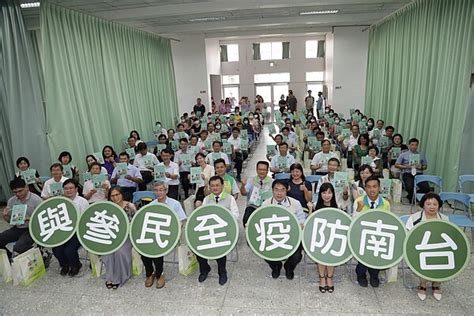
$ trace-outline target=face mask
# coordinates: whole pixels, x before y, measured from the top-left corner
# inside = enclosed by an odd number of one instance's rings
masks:
[[[220,129],[222,127],[220,125],[216,125],[215,127],[216,129]]]
[[[339,120],[335,120],[335,123],[338,124],[341,122]]]
[[[368,123],[367,125],[368,127],[372,127],[373,125],[373,123]]]
[[[329,110],[325,110],[325,113],[329,113]]]

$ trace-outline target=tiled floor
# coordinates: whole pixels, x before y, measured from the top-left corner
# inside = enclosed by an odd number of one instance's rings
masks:
[[[272,279],[268,265],[253,254],[246,244],[244,231],[241,229],[238,247],[240,260],[236,263],[228,263],[229,282],[224,286],[219,286],[218,282],[215,262],[211,262],[212,271],[208,280],[202,284],[197,283],[197,272],[188,277],[177,275],[175,265],[165,264],[166,285],[164,289],[144,288],[142,277],[135,277],[117,290],[106,290],[102,278],[93,278],[87,270],[78,277],[61,277],[58,272],[58,263],[54,259],[45,277],[26,288],[15,287],[10,284],[0,283],[0,314],[36,314],[59,314],[63,315],[74,314],[203,314],[207,315],[228,314],[348,314],[449,314],[457,315],[474,314],[474,277],[472,263],[458,279],[442,284],[443,298],[440,303],[430,297],[424,302],[419,301],[414,290],[408,290],[402,284],[400,271],[398,282],[386,284],[377,289],[360,287],[350,280],[347,266],[337,268],[336,274],[342,275],[341,281],[335,284],[335,292],[331,294],[321,294],[317,289],[315,265],[300,263],[297,269],[295,280],[289,281],[283,276],[276,280]],[[269,137],[264,137],[249,161],[245,176],[249,177],[255,174],[255,162],[264,158]],[[409,212],[406,206],[394,205],[393,210],[400,214]],[[241,212],[243,212],[245,201],[241,197],[238,202]],[[0,226],[0,231],[8,226],[3,222]]]

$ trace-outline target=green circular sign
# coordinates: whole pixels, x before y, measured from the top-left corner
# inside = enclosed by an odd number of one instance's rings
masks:
[[[205,205],[198,208],[191,213],[187,220],[185,231],[185,235],[189,248],[197,255],[206,259],[217,259],[226,256],[235,246],[237,242],[239,233],[238,224],[236,220],[229,210],[219,205]]]
[[[405,241],[403,249],[405,261],[414,273],[420,277],[427,280],[437,282],[442,282],[450,280],[459,275],[467,266],[471,257],[470,252],[470,242],[464,233],[454,224],[447,221],[437,220],[431,220],[416,225],[409,233]]]
[[[54,197],[44,201],[36,207],[29,221],[29,231],[32,238],[38,245],[45,247],[56,247],[65,243],[75,234],[79,217],[78,212],[72,200],[64,197]]]
[[[353,221],[349,229],[349,246],[352,253],[358,261],[368,267],[376,269],[387,269],[399,263],[403,257],[403,245],[406,235],[406,231],[404,225],[398,217],[389,211],[375,209],[364,212],[356,217]]]
[[[97,202],[89,206],[82,214],[79,220],[77,231],[78,238],[82,246],[87,250],[97,255],[105,255],[110,254],[118,250],[126,241],[129,229],[129,223],[128,216],[123,209],[116,204],[106,201],[101,202]]]
[[[275,261],[279,261],[284,260],[291,256],[298,248],[301,242],[301,230],[299,222],[295,215],[287,209],[281,206],[275,205],[268,205],[270,206],[261,207],[252,213],[246,225],[246,236],[249,246],[256,255],[266,260]]]
[[[323,208],[313,213],[307,218],[303,232],[303,247],[310,258],[316,262],[328,266],[337,266],[343,264],[349,260],[352,256],[351,252],[348,246],[348,231],[352,220],[350,216],[341,210],[334,208]]]
[[[181,230],[181,224],[177,215],[168,205],[161,203],[153,203],[141,208],[134,216],[131,222],[130,235],[130,239],[133,246],[137,252],[147,257],[154,258],[165,256],[173,250],[179,241]]]

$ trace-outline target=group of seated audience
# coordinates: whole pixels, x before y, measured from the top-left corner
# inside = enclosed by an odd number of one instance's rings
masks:
[[[90,204],[102,201],[110,201],[122,207],[131,219],[137,210],[136,205],[131,202],[135,191],[153,190],[157,198],[152,203],[165,203],[175,211],[182,222],[187,219],[180,202],[194,194],[193,203],[196,208],[202,205],[217,204],[224,206],[238,219],[239,211],[236,201],[240,193],[246,200],[243,221],[244,228],[251,214],[261,206],[280,205],[294,212],[303,228],[307,215],[327,207],[337,208],[354,216],[374,208],[390,211],[390,200],[380,196],[380,182],[384,169],[388,169],[390,178],[401,179],[408,194],[407,198],[411,203],[414,192],[414,176],[422,173],[427,167],[426,157],[418,149],[419,141],[412,137],[406,146],[400,133],[395,134],[395,128],[366,117],[358,110],[353,111],[351,119],[346,120],[329,107],[314,114],[310,108],[300,115],[290,107],[282,107],[281,117],[277,121],[280,133],[269,134],[275,142],[274,154],[269,152],[266,160],[257,161],[256,176],[249,178],[242,175],[244,162],[247,158],[253,141],[258,140],[263,122],[263,99],[259,96],[253,114],[246,98],[241,100],[234,113],[229,110],[227,101],[206,114],[206,109],[199,98],[190,115],[184,113],[175,129],[165,130],[158,121],[154,129],[156,141],[144,142],[137,131],[131,131],[124,147],[117,153],[111,145],[104,146],[101,153],[89,154],[85,158],[87,173],[81,174],[68,151],[61,152],[57,161],[50,166],[50,178],[43,182],[36,171],[34,182],[27,184],[21,174],[31,168],[29,158],[19,157],[16,162],[18,169],[9,186],[14,193],[3,213],[4,219],[8,221],[13,204],[28,204],[27,219],[41,202],[59,194],[52,187],[62,183],[62,195],[72,200],[79,212],[83,212]],[[116,253],[101,257],[106,269],[106,287],[113,290],[121,286],[131,277],[131,243],[127,241]],[[80,243],[75,236],[66,243],[52,249],[59,263],[61,275],[76,276],[81,268],[78,253]],[[15,241],[13,253],[22,253],[31,248],[34,243],[29,234],[27,224],[14,226],[0,234],[0,249]],[[422,211],[415,214],[407,221],[408,230],[419,222],[434,218],[446,220],[445,216],[438,212],[442,203],[437,194],[429,193],[421,200]],[[142,257],[146,273],[145,286],[161,288],[166,284],[163,271],[164,259]],[[293,280],[295,268],[302,259],[302,246],[285,261],[267,261],[273,278],[278,278],[284,267],[286,279]],[[358,283],[363,287],[379,287],[379,271],[359,263],[356,268]],[[318,265],[317,270],[320,280],[320,293],[334,293],[334,267]],[[353,168],[356,181],[345,184],[341,190],[335,190],[334,175],[341,170],[344,158],[348,168]],[[206,259],[198,257],[199,267],[199,282],[206,281],[210,268]],[[227,283],[226,257],[217,259],[220,285]],[[201,167],[201,182],[191,184],[190,167]],[[314,187],[305,174],[305,164],[309,165],[309,172],[320,177]],[[164,166],[165,179],[155,180],[155,166]],[[426,281],[421,280],[418,295],[422,299],[426,298]],[[433,292],[436,299],[441,299],[439,283],[433,283]],[[428,184],[421,183],[416,191],[426,193],[430,191]],[[413,165],[412,154],[418,154],[420,159]],[[288,179],[278,178],[279,173],[288,173]],[[126,166],[125,174],[120,174],[119,165]],[[94,179],[104,176],[98,185]],[[319,142],[319,146],[313,147],[313,141]]]

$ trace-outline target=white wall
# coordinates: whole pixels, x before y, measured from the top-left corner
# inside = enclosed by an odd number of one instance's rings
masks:
[[[305,41],[310,39],[317,40],[322,40],[325,36],[318,36],[267,37],[263,38],[243,39],[221,41],[221,44],[239,44],[239,62],[226,62],[221,64],[221,69],[222,75],[240,75],[240,96],[248,96],[250,100],[254,100],[255,94],[254,74],[265,73],[273,73],[290,72],[290,81],[289,89],[292,89],[294,94],[297,98],[300,106],[304,105],[304,98],[307,93],[306,87],[305,72],[314,71],[325,71],[324,58],[308,59],[305,58]],[[253,43],[264,42],[281,42],[290,41],[290,59],[286,60],[275,60],[275,66],[271,68],[268,60],[262,61],[257,61],[253,60]]]
[[[325,54],[325,83],[327,87],[327,94],[326,98],[328,106],[333,104],[333,82],[334,60],[334,33],[326,33]]]
[[[209,92],[209,78],[207,70],[206,51],[204,34],[201,35],[197,34],[190,36],[181,36],[180,42],[174,41],[171,42],[172,53],[175,72],[176,83],[179,108],[179,113],[190,112],[196,102],[196,98],[200,97],[208,110],[210,97]]]
[[[333,78],[333,98],[331,103],[336,112],[343,112],[347,117],[350,108],[355,108],[364,109],[366,73],[367,63],[368,41],[368,30],[362,32],[368,27],[335,27],[333,32],[334,38]]]

